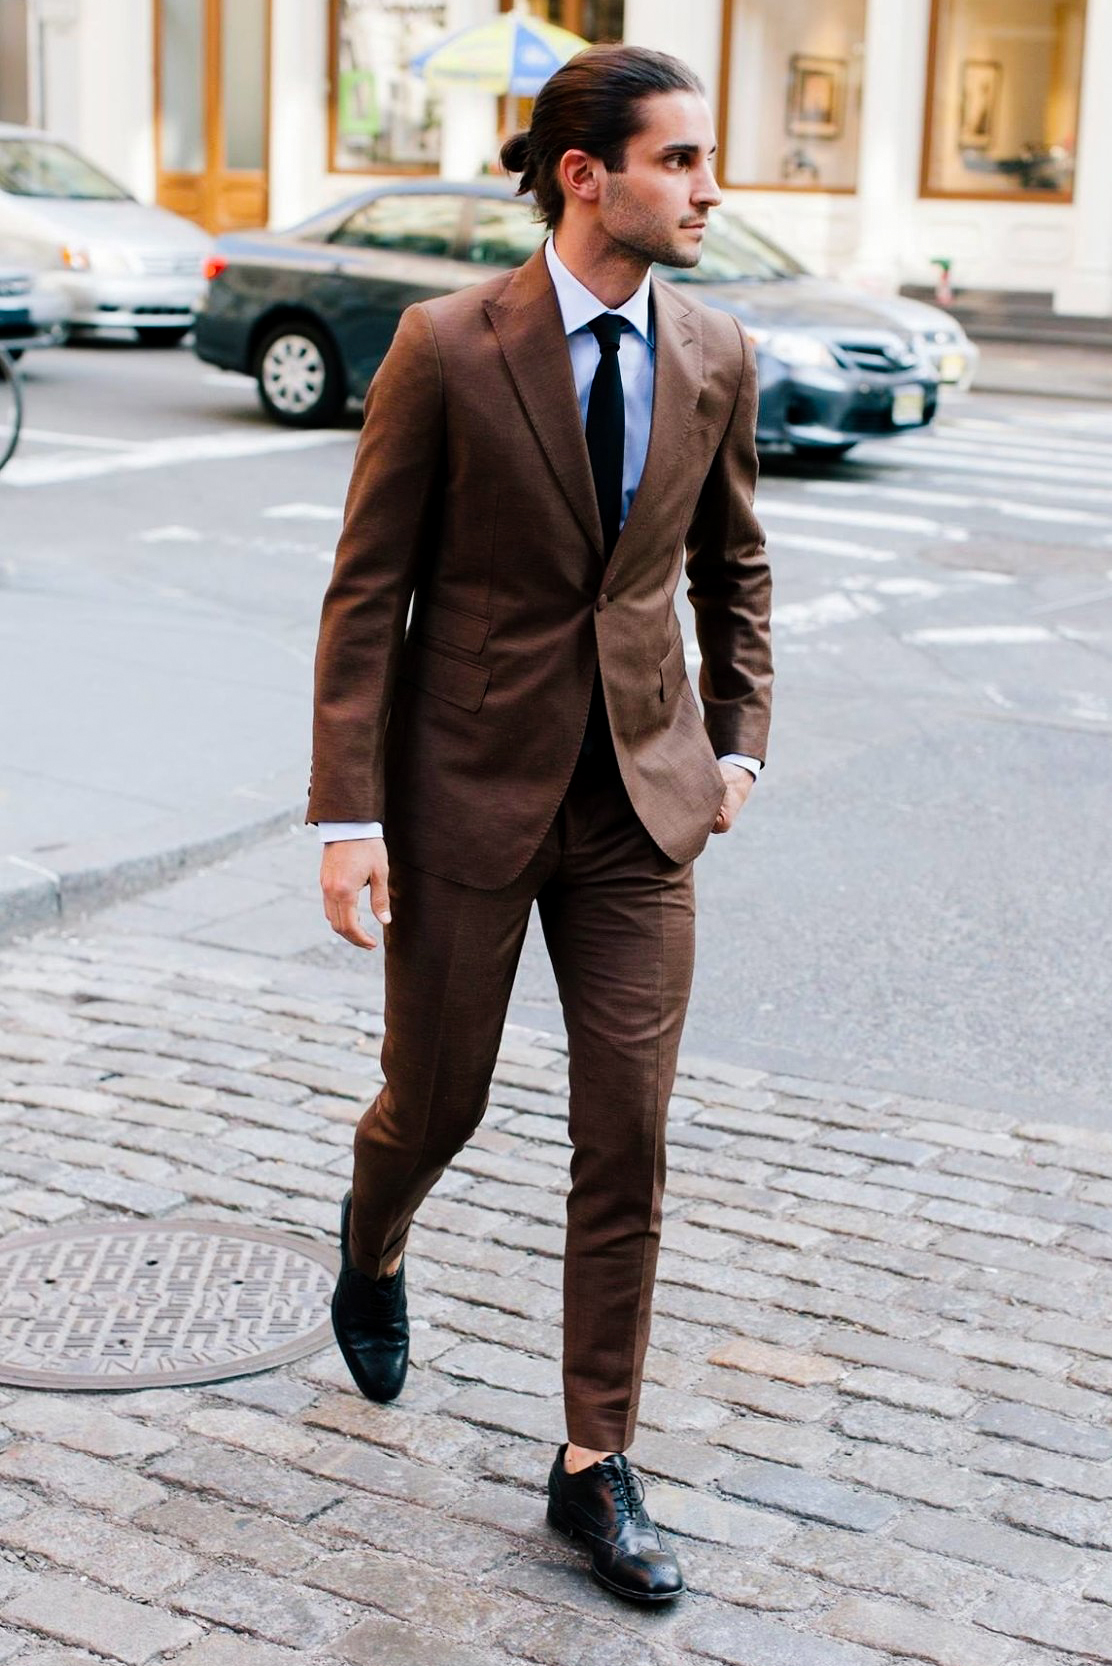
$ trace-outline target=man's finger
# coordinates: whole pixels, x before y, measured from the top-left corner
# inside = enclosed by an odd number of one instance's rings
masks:
[[[389,923],[391,919],[387,871],[376,869],[371,875],[370,890],[372,911],[378,920],[384,924]]]
[[[326,913],[334,931],[355,946],[365,949],[373,949],[377,947],[376,939],[368,935],[360,923],[356,901],[338,901],[326,904]]]

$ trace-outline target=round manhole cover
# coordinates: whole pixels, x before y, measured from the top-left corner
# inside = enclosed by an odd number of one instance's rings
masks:
[[[231,1223],[181,1219],[156,1222],[116,1221],[22,1233],[0,1242],[0,1384],[75,1390],[123,1390],[168,1384],[215,1382],[298,1359],[326,1345],[331,1335],[328,1310],[340,1257],[328,1247],[290,1235]]]

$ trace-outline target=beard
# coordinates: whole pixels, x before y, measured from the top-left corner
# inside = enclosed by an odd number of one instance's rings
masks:
[[[698,264],[702,251],[700,246],[681,239],[677,225],[646,205],[626,183],[620,174],[610,174],[607,180],[602,226],[612,243],[625,252],[643,261],[681,268],[691,268]]]

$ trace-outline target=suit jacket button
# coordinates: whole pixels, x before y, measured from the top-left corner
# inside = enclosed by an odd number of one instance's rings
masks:
[[[610,597],[604,592],[600,594],[597,603],[597,611],[602,612],[608,605]]]

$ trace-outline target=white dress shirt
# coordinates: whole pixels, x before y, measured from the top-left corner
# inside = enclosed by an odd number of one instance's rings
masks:
[[[648,271],[633,295],[618,308],[608,308],[567,269],[556,251],[554,239],[550,236],[543,247],[567,337],[581,420],[585,427],[592,382],[601,356],[601,348],[588,326],[600,313],[610,311],[625,319],[631,327],[622,333],[618,356],[625,408],[622,525],[626,519],[642,475],[649,442],[654,382],[654,344],[650,302],[650,275]],[[321,842],[383,837],[381,822],[363,823],[319,823]],[[762,766],[758,759],[731,753],[718,761],[742,765],[756,778]]]

